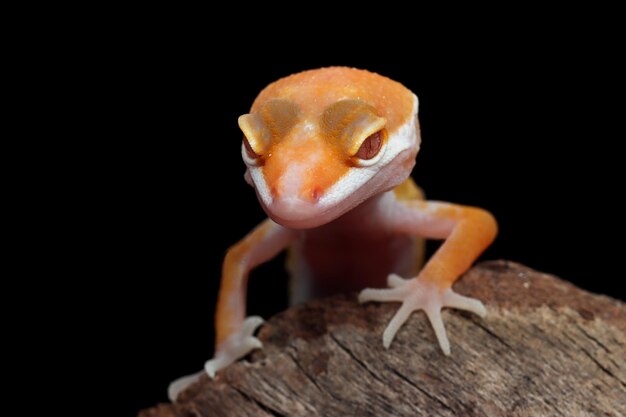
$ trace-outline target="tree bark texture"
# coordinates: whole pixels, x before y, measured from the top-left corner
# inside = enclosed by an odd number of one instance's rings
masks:
[[[489,313],[484,319],[464,312],[444,309],[443,317],[451,344],[451,357],[443,356],[425,314],[415,312],[399,332],[388,351],[382,344],[382,332],[398,307],[398,303],[378,303],[358,304],[355,294],[335,296],[292,307],[269,320],[258,333],[265,347],[222,371],[212,380],[205,376],[182,394],[176,404],[165,404],[140,412],[139,417],[273,416],[626,416],[626,304],[609,297],[591,294],[557,278],[508,261],[493,261],[480,264],[469,271],[454,287],[458,293],[483,300]]]

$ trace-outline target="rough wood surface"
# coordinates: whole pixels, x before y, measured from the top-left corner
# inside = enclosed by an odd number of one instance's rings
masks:
[[[446,310],[443,315],[453,354],[448,358],[442,354],[423,313],[415,313],[399,332],[389,351],[383,348],[381,339],[384,328],[399,304],[357,304],[355,295],[333,297],[294,307],[272,318],[259,332],[265,348],[223,371],[212,381],[205,377],[181,395],[178,403],[162,405],[140,413],[140,417],[262,416],[626,416],[626,304],[608,297],[590,294],[554,277],[511,262],[498,261],[481,264],[469,271],[455,287],[458,292],[484,300],[488,308],[488,316],[483,319],[458,311]]]

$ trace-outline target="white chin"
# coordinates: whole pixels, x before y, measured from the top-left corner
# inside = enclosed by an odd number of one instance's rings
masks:
[[[318,227],[331,221],[337,216],[334,209],[326,210],[318,205],[296,198],[286,198],[288,199],[275,200],[267,206],[262,202],[263,208],[271,219],[277,223],[285,227],[295,229],[306,229]]]

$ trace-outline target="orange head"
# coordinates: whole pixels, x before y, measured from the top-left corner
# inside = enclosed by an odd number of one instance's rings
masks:
[[[420,142],[417,118],[417,97],[402,85],[389,79],[367,71],[341,67],[333,67],[302,72],[279,80],[266,87],[255,100],[250,113],[239,117],[239,125],[243,132],[242,156],[247,166],[246,179],[255,189],[263,208],[273,220],[287,227],[298,228],[315,227],[333,220],[371,197],[396,186],[407,178],[413,166]]]

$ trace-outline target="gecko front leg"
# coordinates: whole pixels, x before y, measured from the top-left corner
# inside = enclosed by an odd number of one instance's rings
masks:
[[[245,318],[247,283],[249,272],[258,265],[271,259],[287,247],[297,234],[295,231],[282,227],[268,218],[242,240],[228,250],[223,265],[222,277],[215,318],[216,340],[215,357],[205,363],[204,371],[212,378],[216,372],[224,368],[255,349],[263,347],[261,343],[253,334],[255,330],[263,323],[263,319],[256,316]],[[170,384],[168,395],[173,402],[180,392],[193,383],[202,375],[202,371],[179,379]]]
[[[398,331],[413,311],[424,310],[431,323],[440,346],[445,355],[450,355],[450,346],[441,316],[441,309],[447,307],[466,310],[483,317],[486,313],[486,309],[480,301],[457,294],[451,288],[452,284],[468,269],[475,260],[494,239],[497,233],[497,223],[491,214],[481,209],[436,202],[401,202],[395,200],[389,201],[391,209],[383,210],[384,214],[382,220],[388,228],[395,232],[437,239],[447,239],[416,277],[406,280],[394,274],[388,277],[389,289],[364,289],[359,296],[359,301],[402,302],[401,307],[388,325],[383,334],[383,344],[387,349]]]

